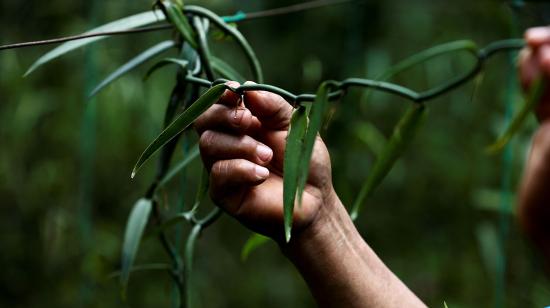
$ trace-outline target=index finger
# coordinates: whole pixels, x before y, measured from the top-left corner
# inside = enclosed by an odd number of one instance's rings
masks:
[[[239,105],[239,100],[242,98],[238,94],[230,90],[225,90],[221,97],[219,99],[217,103],[220,104],[232,107],[235,107]],[[240,86],[239,82],[233,81],[229,81],[225,84],[233,88],[236,88]]]
[[[278,95],[267,91],[244,91],[244,103],[254,116],[256,116],[263,126],[271,129],[282,130],[287,128],[289,124],[293,109],[294,109],[285,99]],[[248,81],[244,84],[251,83],[251,82]]]

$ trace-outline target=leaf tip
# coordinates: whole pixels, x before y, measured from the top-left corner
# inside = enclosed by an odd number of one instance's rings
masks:
[[[286,243],[290,243],[289,242],[291,238],[291,227],[288,225],[286,225],[285,228],[285,239]]]
[[[93,98],[99,91],[98,88],[95,88],[88,94],[87,99],[89,100]]]
[[[127,289],[125,284],[123,284],[121,285],[120,296],[123,302],[126,302],[127,297],[127,293],[126,290],[127,292],[126,288]]]
[[[22,76],[22,78],[25,78],[34,70],[33,67],[29,68]]]
[[[485,154],[490,155],[495,155],[502,151],[502,150],[506,144],[507,143],[498,142],[496,142],[486,147],[485,148],[484,150]]]
[[[358,214],[357,210],[353,210],[350,215],[350,216],[353,222],[354,221],[357,219],[358,215]]]
[[[132,171],[130,178],[133,179],[135,177],[136,173],[136,169],[134,168]]]

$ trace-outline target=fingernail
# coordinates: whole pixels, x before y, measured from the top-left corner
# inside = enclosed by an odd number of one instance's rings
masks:
[[[257,155],[262,161],[266,162],[270,160],[272,156],[272,151],[269,147],[260,144],[260,145],[257,146],[256,151]]]
[[[256,166],[255,169],[256,176],[260,179],[264,179],[268,177],[269,175],[269,170],[267,168],[260,166]]]
[[[532,28],[528,30],[527,34],[527,38],[530,40],[534,40],[538,41],[543,40],[550,38],[550,31],[548,28],[544,27],[535,27],[537,28]]]

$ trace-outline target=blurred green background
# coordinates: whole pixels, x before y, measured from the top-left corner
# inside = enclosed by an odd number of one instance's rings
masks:
[[[0,52],[0,265],[0,307],[170,307],[173,297],[170,277],[160,270],[132,274],[126,303],[120,299],[118,280],[107,276],[119,268],[120,250],[126,219],[134,202],[142,196],[154,173],[154,163],[147,164],[142,173],[130,181],[130,171],[140,153],[160,131],[164,109],[174,82],[174,68],[166,69],[145,83],[141,80],[148,64],[119,80],[90,102],[86,94],[98,81],[140,51],[171,36],[169,31],[113,37],[46,65],[26,78],[21,77],[30,64],[51,47],[38,47]],[[550,304],[550,284],[543,274],[539,257],[518,229],[513,211],[515,192],[536,123],[532,118],[504,155],[488,156],[482,150],[502,131],[506,117],[520,102],[512,56],[501,55],[489,61],[481,78],[429,103],[430,109],[428,120],[407,152],[367,204],[357,223],[358,229],[387,265],[430,306],[442,307],[444,299],[450,307],[541,307]],[[544,15],[550,13],[548,6],[542,2],[527,3],[514,13],[508,2],[491,0],[435,1],[388,0],[384,1],[361,1],[284,16],[241,22],[238,27],[256,49],[268,82],[297,93],[314,92],[320,80],[353,77],[375,77],[404,57],[437,44],[460,39],[472,39],[481,46],[495,40],[520,36],[526,27],[550,22]],[[302,279],[273,242],[260,248],[245,262],[240,261],[240,251],[250,232],[226,215],[203,233],[196,249],[196,289],[202,307],[314,307],[314,303]],[[332,155],[334,184],[344,204],[351,205],[373,162],[373,150],[377,144],[376,132],[366,123],[372,123],[387,137],[408,102],[390,95],[376,94],[368,97],[354,90],[334,108],[328,129],[323,134]],[[0,4],[0,44],[49,38],[79,33],[100,24],[149,9],[151,1],[23,1],[3,0]],[[472,59],[460,53],[441,57],[396,77],[395,81],[421,90],[466,70]],[[294,3],[290,1],[186,1],[207,7],[222,15],[272,8]],[[143,241],[136,263],[168,262],[168,258],[155,238]],[[190,176],[175,182],[166,197],[171,205],[181,196],[192,198],[196,177]],[[223,47],[213,47],[216,54],[238,66],[243,59]],[[197,174],[197,163],[189,174]]]

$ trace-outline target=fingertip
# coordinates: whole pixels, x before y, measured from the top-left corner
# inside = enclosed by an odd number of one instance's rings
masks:
[[[264,163],[268,163],[272,159],[273,155],[273,151],[267,146],[262,144],[258,144],[256,148],[256,153],[259,159]]]
[[[224,91],[224,92],[218,101],[218,103],[232,106],[237,105],[237,103],[240,98],[238,94],[231,90],[228,89]],[[233,81],[228,81],[224,84],[232,88],[236,88],[240,86],[239,82]]]
[[[226,85],[232,88],[236,88],[240,86],[240,83],[236,81],[230,80],[225,83],[225,85]]]
[[[270,174],[269,169],[266,168],[262,166],[256,165],[254,170],[256,176],[259,181],[262,181],[268,178],[269,174]]]
[[[540,48],[539,53],[539,61],[542,71],[548,76],[550,76],[550,45],[545,45]]]
[[[550,43],[550,28],[548,27],[536,27],[528,29],[525,33],[525,39],[528,45],[530,45],[534,47],[537,47],[541,45],[541,44]]]

